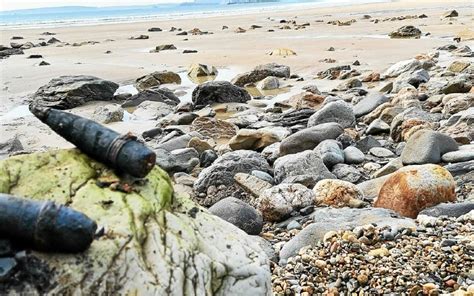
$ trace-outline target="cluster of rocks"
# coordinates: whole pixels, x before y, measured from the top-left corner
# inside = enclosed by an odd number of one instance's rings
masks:
[[[14,36],[10,39],[15,40],[15,42],[11,42],[9,46],[0,45],[0,59],[7,58],[12,55],[20,55],[24,54],[24,50],[28,50],[37,47],[43,47],[53,45],[62,42],[54,37],[51,38],[45,42],[44,38],[40,38],[40,42],[36,44],[30,41],[21,43],[17,40],[23,40],[23,37],[19,36]],[[46,34],[41,34],[44,35]]]
[[[115,104],[97,110],[95,115],[102,123],[123,119],[125,109],[138,118],[156,122],[156,127],[144,132],[141,138],[157,153],[157,164],[171,175],[177,190],[189,193],[198,204],[208,207],[211,213],[235,225],[250,235],[260,235],[269,257],[281,266],[274,269],[273,288],[276,293],[312,295],[328,291],[377,293],[408,292],[407,288],[444,292],[469,287],[473,274],[461,267],[472,253],[472,245],[456,237],[470,231],[472,215],[463,217],[464,223],[451,219],[439,220],[444,229],[420,227],[415,220],[426,209],[433,211],[441,204],[453,211],[470,212],[473,204],[474,130],[474,111],[472,50],[466,46],[448,45],[434,52],[396,63],[382,73],[363,72],[348,65],[337,65],[317,74],[319,79],[342,80],[334,89],[323,93],[313,84],[309,84],[298,94],[284,101],[272,104],[251,96],[248,89],[255,86],[260,90],[280,88],[282,81],[301,79],[288,66],[273,63],[261,65],[228,81],[209,81],[196,86],[192,92],[191,102],[180,102],[180,74],[168,71],[158,71],[138,78],[135,83],[138,94],[114,94],[118,87],[116,83],[89,76],[72,76],[57,78],[38,90],[32,97],[33,103],[63,109],[75,108],[92,100],[110,101]],[[194,64],[188,69],[190,77],[217,76],[217,69],[209,65]],[[422,35],[414,28],[406,25],[393,36],[402,38]],[[440,50],[454,61],[447,65],[439,62]],[[403,273],[407,259],[414,257],[412,269]],[[433,250],[431,257],[424,258],[419,248]],[[271,54],[284,55],[292,54],[285,49],[278,49]],[[155,51],[175,49],[174,45],[163,45]],[[447,246],[445,240],[454,240],[453,244]],[[377,227],[362,227],[373,222]]]

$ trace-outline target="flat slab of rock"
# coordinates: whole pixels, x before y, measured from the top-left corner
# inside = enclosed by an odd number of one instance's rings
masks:
[[[33,96],[33,104],[41,106],[52,107],[58,109],[69,109],[80,106],[90,101],[109,101],[113,99],[113,96],[119,85],[113,82],[92,76],[79,75],[77,76],[61,76],[52,80],[47,84],[39,88]]]
[[[474,149],[472,150],[464,150],[454,151],[443,154],[442,159],[443,162],[453,163],[458,162],[463,162],[467,161],[474,160]]]
[[[258,198],[264,190],[268,189],[272,187],[272,184],[252,175],[244,173],[237,173],[234,177],[235,182],[240,186],[246,191],[253,195],[254,197]]]
[[[234,84],[242,87],[247,84],[251,83],[255,83],[266,78],[267,77],[272,76],[282,78],[290,78],[290,67],[274,63],[266,64],[260,65],[256,67],[251,71],[246,73],[240,74],[233,79],[232,82]]]
[[[310,245],[314,246],[318,242],[323,240],[325,234],[330,231],[335,231],[345,229],[352,229],[356,227],[374,223],[380,226],[389,226],[393,228],[415,228],[416,226],[412,219],[402,218],[394,212],[386,209],[368,208],[361,209],[343,208],[336,209],[332,208],[321,208],[314,211],[311,216],[315,222],[306,227],[297,235],[284,245],[280,252],[280,260],[286,261],[290,257],[296,255],[301,248]]]
[[[461,203],[442,203],[437,205],[433,207],[427,208],[421,211],[418,215],[425,215],[435,217],[443,216],[454,217],[459,217],[464,215],[474,210],[474,202],[463,202]]]
[[[58,254],[35,252],[29,254],[55,272],[44,273],[46,283],[40,290],[36,284],[37,276],[21,281],[11,289],[27,294],[106,294],[123,295],[138,293],[157,295],[165,295],[172,291],[181,295],[190,294],[207,294],[234,295],[246,291],[254,295],[271,295],[270,272],[268,258],[257,242],[236,227],[198,207],[187,197],[173,193],[170,179],[164,171],[157,167],[151,171],[143,185],[134,185],[136,191],[127,194],[98,186],[99,180],[120,180],[111,170],[75,150],[60,150],[50,152],[16,156],[0,162],[0,192],[29,197],[38,200],[51,200],[84,213],[104,228],[106,234],[95,240],[86,252],[78,254]]]
[[[277,183],[300,183],[312,188],[318,181],[324,179],[334,179],[335,177],[327,168],[324,163],[315,152],[311,150],[284,156],[277,159],[274,164],[274,178]]]
[[[380,105],[389,101],[388,97],[382,94],[378,93],[374,93],[367,96],[357,103],[353,108],[354,115],[357,117],[360,117],[369,113],[374,110]]]
[[[416,132],[411,136],[402,152],[401,157],[403,164],[416,164],[437,163],[441,162],[442,155],[448,152],[454,151],[458,149],[458,145],[454,139],[442,133],[424,129]]]
[[[339,135],[343,133],[343,127],[337,123],[332,122],[330,123],[326,123],[311,127],[305,129],[295,133],[290,136],[286,138],[281,142],[280,149],[280,155],[284,155],[297,153],[306,150],[312,150],[320,143],[324,140],[329,139],[336,139]]]
[[[164,88],[161,89],[155,88],[151,89],[148,89],[140,92],[128,98],[121,106],[124,108],[135,107],[146,101],[161,102],[174,107],[179,104],[179,99],[174,93],[169,90]]]

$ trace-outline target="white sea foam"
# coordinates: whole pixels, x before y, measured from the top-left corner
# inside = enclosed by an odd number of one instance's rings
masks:
[[[250,14],[270,11],[273,12],[296,10],[323,7],[329,7],[342,6],[352,4],[360,4],[389,2],[392,0],[322,0],[324,1],[311,2],[289,3],[277,2],[259,3],[259,6],[253,6],[249,4],[227,5],[217,5],[207,10],[199,10],[200,6],[196,6],[196,10],[192,11],[187,11],[191,8],[184,6],[176,6],[175,10],[171,12],[169,11],[159,12],[141,15],[125,16],[90,17],[79,15],[75,18],[65,19],[54,19],[54,15],[49,19],[40,20],[26,17],[23,18],[19,17],[18,20],[8,22],[0,20],[0,30],[8,30],[32,28],[52,28],[68,26],[83,26],[104,24],[125,23],[131,23],[152,20],[169,20],[184,19],[192,17],[195,18],[204,18],[218,16]],[[126,9],[123,13],[126,14]]]

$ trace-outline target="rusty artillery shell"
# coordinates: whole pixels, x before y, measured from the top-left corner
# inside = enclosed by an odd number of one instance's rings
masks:
[[[51,201],[37,201],[15,197],[7,194],[0,194],[0,237],[4,237],[23,244],[27,247],[38,250],[50,252],[61,252],[70,253],[81,252],[87,249],[93,241],[97,226],[95,222],[82,213],[55,203]]]
[[[136,137],[128,134],[122,135],[93,121],[70,113],[47,107],[43,107],[30,105],[30,109],[33,114],[57,133],[64,138],[78,147],[83,152],[89,156],[115,169],[120,172],[126,173],[134,177],[143,178],[151,171],[155,164],[156,160],[156,154],[142,143],[136,141]]]

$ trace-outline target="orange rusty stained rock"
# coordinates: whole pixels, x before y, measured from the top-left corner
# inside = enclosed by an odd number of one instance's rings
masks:
[[[398,171],[386,180],[381,189],[378,197],[374,204],[375,207],[391,209],[406,217],[416,218],[419,212],[425,208],[430,207],[445,202],[452,202],[456,199],[454,179],[446,169],[440,166],[431,165],[415,166],[411,170],[403,171]]]

